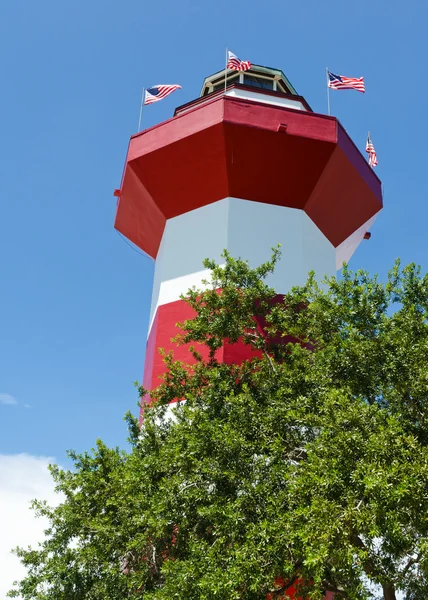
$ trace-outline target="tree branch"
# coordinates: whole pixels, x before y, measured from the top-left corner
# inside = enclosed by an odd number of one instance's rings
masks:
[[[363,562],[364,569],[368,575],[375,576],[379,576],[379,570],[376,566],[371,558],[366,558]],[[369,555],[369,551],[368,549],[357,533],[353,531],[350,535],[350,541],[357,547],[365,552]]]
[[[384,583],[386,584],[382,584],[383,593],[384,597],[384,600],[396,600],[395,588],[393,584],[389,583]]]
[[[421,553],[419,553],[416,557],[412,557],[404,568],[401,574],[403,576],[405,576],[411,567],[419,562],[421,557]]]

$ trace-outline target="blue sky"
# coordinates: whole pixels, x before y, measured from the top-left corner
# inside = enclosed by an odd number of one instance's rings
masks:
[[[127,433],[121,419],[128,408],[135,410],[136,392],[131,383],[142,376],[153,264],[127,246],[113,228],[115,205],[113,190],[119,186],[129,136],[137,130],[141,87],[158,83],[179,83],[184,88],[160,103],[145,108],[144,127],[171,117],[174,107],[197,97],[204,77],[223,68],[226,45],[242,58],[281,69],[316,112],[326,112],[325,66],[340,74],[365,77],[367,93],[331,91],[332,114],[337,116],[362,150],[369,128],[379,157],[378,174],[384,183],[385,208],[374,227],[371,241],[363,243],[350,264],[384,274],[397,256],[427,266],[426,95],[425,71],[427,6],[420,2],[308,0],[304,2],[266,0],[262,3],[218,0],[210,3],[185,0],[181,2],[92,1],[13,1],[0,7],[1,138],[0,301],[0,453],[53,456],[64,463],[66,448],[89,449],[98,436],[110,444],[123,444]],[[6,394],[16,399],[16,404],[4,400]]]

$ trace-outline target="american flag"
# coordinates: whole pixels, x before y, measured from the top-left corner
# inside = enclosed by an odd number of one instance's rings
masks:
[[[369,165],[373,168],[378,165],[378,162],[376,152],[373,144],[370,137],[370,133],[369,133],[367,138],[366,147],[366,151],[368,154],[368,161]]]
[[[246,71],[251,69],[251,61],[242,61],[232,52],[229,49],[227,52],[227,69],[238,71]]]
[[[334,89],[338,90],[345,89],[354,89],[360,92],[365,93],[364,77],[357,78],[353,78],[336,75],[327,70],[328,76],[328,87]]]
[[[159,101],[163,99],[178,89],[181,89],[181,86],[175,84],[173,85],[156,85],[145,90],[145,94],[144,105],[150,104]]]

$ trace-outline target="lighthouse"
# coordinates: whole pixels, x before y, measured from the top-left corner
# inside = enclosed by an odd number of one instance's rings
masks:
[[[170,341],[178,332],[176,323],[192,316],[190,308],[180,297],[193,285],[201,289],[208,274],[201,265],[204,258],[211,258],[222,264],[221,252],[225,249],[234,257],[242,257],[255,267],[270,258],[272,246],[282,245],[282,258],[267,282],[281,294],[305,282],[309,271],[314,271],[317,278],[334,274],[352,255],[369,230],[382,206],[381,183],[336,117],[315,113],[304,98],[299,95],[281,70],[254,65],[249,72],[221,71],[205,79],[199,98],[177,108],[172,118],[131,137],[120,190],[115,223],[115,228],[155,261],[155,266],[143,385],[150,390],[158,385],[165,368],[159,349],[174,350],[175,359],[190,360],[187,348],[174,346]],[[241,346],[225,346],[219,359],[231,363],[243,360]]]

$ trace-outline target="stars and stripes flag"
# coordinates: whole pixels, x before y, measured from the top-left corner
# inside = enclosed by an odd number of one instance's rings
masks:
[[[163,99],[178,89],[182,89],[180,85],[172,84],[174,85],[156,85],[149,88],[145,89],[144,105],[150,104],[159,101]]]
[[[360,92],[365,93],[364,77],[354,78],[336,75],[327,70],[328,78],[328,88],[339,90],[344,89],[354,89]]]
[[[369,165],[373,168],[378,165],[378,162],[376,152],[373,144],[370,137],[370,133],[368,133],[368,135],[366,145],[366,151],[368,154],[368,161]]]
[[[242,61],[232,52],[229,49],[227,52],[227,63],[226,68],[231,70],[240,71],[246,71],[251,69],[251,61]]]

